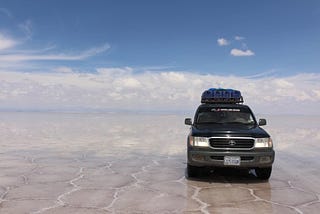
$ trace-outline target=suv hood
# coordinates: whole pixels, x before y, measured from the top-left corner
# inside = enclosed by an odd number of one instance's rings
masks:
[[[220,125],[196,125],[192,126],[191,131],[191,135],[193,136],[214,137],[222,137],[226,136],[231,137],[250,137],[257,138],[266,137],[270,137],[270,135],[263,129],[256,125],[224,125],[218,124]]]

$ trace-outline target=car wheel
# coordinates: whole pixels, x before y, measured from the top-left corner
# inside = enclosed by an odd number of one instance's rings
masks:
[[[255,171],[256,174],[259,179],[264,180],[268,180],[270,178],[272,170],[272,167],[269,167],[265,168],[256,168]]]
[[[195,166],[189,165],[188,163],[187,167],[187,171],[188,177],[192,178],[193,177],[197,177],[199,174],[200,168]]]

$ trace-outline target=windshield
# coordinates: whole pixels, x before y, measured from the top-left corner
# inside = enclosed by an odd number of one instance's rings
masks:
[[[211,108],[205,107],[207,108],[200,108],[197,115],[196,122],[198,124],[240,124],[251,125],[255,124],[255,122],[251,112],[246,108]]]

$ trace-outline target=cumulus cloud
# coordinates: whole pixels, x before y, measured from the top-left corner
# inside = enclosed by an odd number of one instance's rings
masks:
[[[230,53],[232,56],[254,56],[255,54],[253,51],[249,50],[242,50],[234,48],[234,49],[231,50]]]
[[[161,78],[162,76],[164,80],[177,84],[180,83],[186,83],[188,81],[186,77],[183,73],[175,72],[162,72],[161,74]]]
[[[0,33],[0,50],[8,49],[14,47],[18,42],[13,39],[6,36]]]
[[[116,68],[118,67],[111,67],[109,68],[99,68],[98,67],[97,72],[100,74],[104,76],[119,76],[128,75],[132,73],[133,71],[134,70],[130,67]]]
[[[123,68],[99,68],[96,73],[57,72],[49,73],[35,73],[1,72],[0,89],[0,100],[2,109],[65,109],[69,110],[76,109],[107,109],[162,110],[192,111],[199,105],[201,93],[207,88],[216,87],[233,88],[241,90],[246,103],[250,105],[256,113],[317,113],[320,106],[320,74],[302,74],[285,77],[265,77],[251,78],[235,76],[204,75],[181,71],[137,72],[131,67]]]
[[[53,71],[60,73],[72,73],[73,71],[73,69],[69,67],[63,66],[59,66],[61,67],[54,68]]]
[[[217,42],[219,46],[226,46],[230,44],[230,42],[224,38],[221,38],[217,39]]]
[[[232,41],[233,46],[240,43],[242,47],[242,50],[237,48],[235,48],[231,49],[230,54],[233,56],[253,56],[256,54],[253,51],[248,49],[247,44],[242,41],[246,39],[245,38],[240,36],[235,36],[233,40],[229,41],[227,39],[223,38],[219,38],[217,41],[217,42],[219,46],[225,46],[230,45],[230,44]]]
[[[136,89],[141,87],[142,85],[140,81],[133,77],[126,77],[124,78],[118,79],[113,83],[118,87],[115,87],[119,90],[117,91],[121,91],[125,89]]]

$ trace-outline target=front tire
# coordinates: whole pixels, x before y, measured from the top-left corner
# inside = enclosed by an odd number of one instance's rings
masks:
[[[272,167],[269,167],[265,168],[256,168],[255,171],[256,174],[259,179],[264,180],[268,180],[270,178],[272,170]]]

